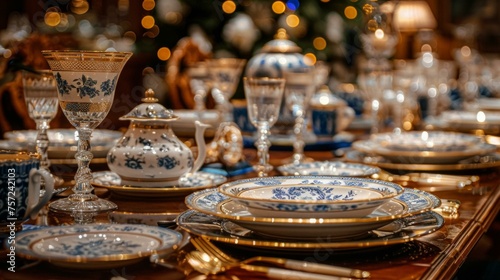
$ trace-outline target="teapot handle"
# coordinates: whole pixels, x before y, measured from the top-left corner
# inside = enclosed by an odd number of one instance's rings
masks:
[[[338,116],[337,121],[337,129],[336,133],[338,133],[345,130],[351,123],[354,119],[355,117],[355,113],[354,109],[348,106],[344,106],[346,107],[342,107],[340,111],[341,115],[342,116]]]
[[[206,145],[204,137],[204,133],[206,129],[206,128],[211,127],[210,125],[202,123],[199,121],[195,121],[196,132],[195,133],[195,139],[197,144],[198,150],[198,155],[196,160],[192,168],[191,173],[193,173],[199,170],[204,163],[206,156]]]

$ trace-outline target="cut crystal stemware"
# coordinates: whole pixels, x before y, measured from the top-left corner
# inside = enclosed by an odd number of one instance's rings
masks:
[[[258,154],[259,162],[254,167],[260,177],[267,176],[269,172],[273,169],[269,162],[269,155],[268,151],[270,146],[270,142],[267,137],[270,133],[270,129],[276,122],[278,118],[282,100],[285,83],[285,79],[281,78],[248,78],[244,77],[244,88],[247,104],[248,113],[250,122],[257,128],[258,134],[255,144]]]

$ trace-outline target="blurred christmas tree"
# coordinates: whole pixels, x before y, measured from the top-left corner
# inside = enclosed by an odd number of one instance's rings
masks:
[[[229,55],[247,59],[251,57],[267,42],[273,39],[275,33],[278,28],[286,28],[291,40],[298,44],[307,55],[314,59],[332,62],[339,62],[348,67],[352,67],[355,56],[361,51],[360,45],[357,41],[357,35],[362,23],[362,7],[366,3],[362,0],[286,0],[280,1],[270,0],[157,0],[154,12],[161,33],[153,40],[157,49],[165,46],[171,48],[183,37],[189,35],[204,38],[211,43],[212,51],[217,55]]]

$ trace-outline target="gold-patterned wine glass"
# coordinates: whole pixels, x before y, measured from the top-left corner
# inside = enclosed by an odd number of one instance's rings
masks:
[[[209,60],[208,63],[210,78],[213,84],[212,95],[217,104],[216,107],[219,111],[223,120],[228,121],[232,121],[232,107],[230,100],[235,93],[239,83],[243,69],[246,63],[246,59],[230,58],[218,58]]]
[[[133,53],[125,52],[74,51],[73,51],[42,51],[52,71],[57,83],[59,104],[70,123],[78,130],[78,148],[75,157],[78,163],[78,167],[75,177],[76,184],[73,188],[74,193],[66,198],[54,201],[49,206],[50,211],[68,213],[73,216],[75,223],[80,224],[92,223],[97,214],[115,209],[117,205],[110,201],[99,198],[92,193],[93,188],[91,184],[92,176],[89,164],[93,157],[90,144],[91,134],[107,115],[111,107],[118,79],[123,67]]]

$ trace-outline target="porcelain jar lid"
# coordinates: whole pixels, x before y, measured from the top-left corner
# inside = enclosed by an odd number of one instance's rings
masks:
[[[298,45],[288,39],[288,35],[286,34],[286,30],[282,28],[280,28],[277,32],[274,39],[266,43],[263,47],[261,51],[263,53],[300,53],[302,50]]]
[[[152,89],[148,89],[145,93],[145,98],[140,99],[143,103],[138,105],[127,114],[119,118],[121,120],[142,121],[140,122],[170,121],[177,120],[178,116],[175,115],[172,110],[166,108],[162,105],[158,103],[158,99],[154,97],[155,93]]]

